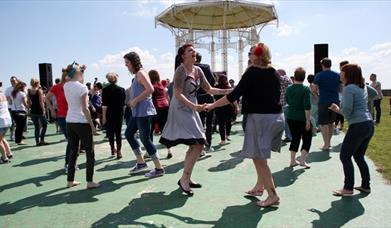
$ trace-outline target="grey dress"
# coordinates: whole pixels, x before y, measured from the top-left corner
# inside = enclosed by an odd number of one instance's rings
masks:
[[[172,147],[179,144],[193,145],[196,144],[205,144],[205,133],[198,112],[194,111],[183,104],[173,95],[170,105],[167,122],[164,128],[159,142],[169,147]],[[178,89],[182,89],[182,93],[190,102],[197,104],[197,91],[201,88],[205,89],[208,83],[200,67],[194,66],[195,72],[195,79],[191,78],[191,73],[187,72],[185,67],[182,63],[177,69],[174,76],[174,88]]]

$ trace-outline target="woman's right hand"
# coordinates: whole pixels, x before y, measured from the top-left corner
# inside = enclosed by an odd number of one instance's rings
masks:
[[[205,108],[206,104],[200,105],[197,104],[196,106],[195,104],[193,110],[199,112],[205,111]]]

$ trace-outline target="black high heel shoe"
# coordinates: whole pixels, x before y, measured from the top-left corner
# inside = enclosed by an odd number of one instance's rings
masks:
[[[185,190],[182,186],[180,180],[178,180],[178,183],[177,183],[183,192],[190,197],[194,195],[193,191],[191,190]]]
[[[202,188],[202,185],[198,183],[192,183],[190,182],[189,184],[190,188]]]

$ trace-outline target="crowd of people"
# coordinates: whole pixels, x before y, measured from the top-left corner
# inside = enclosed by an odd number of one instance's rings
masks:
[[[122,126],[126,123],[125,136],[137,161],[134,167],[130,167],[130,173],[138,173],[149,168],[144,157],[149,157],[155,167],[144,175],[149,178],[163,176],[165,172],[153,140],[154,134],[161,134],[159,142],[167,148],[167,159],[173,156],[171,148],[179,144],[188,145],[182,175],[177,183],[182,192],[189,196],[194,194],[193,189],[203,187],[200,183],[192,179],[192,172],[198,158],[213,150],[212,135],[217,127],[220,137],[219,145],[223,146],[230,141],[231,128],[240,110],[243,115],[242,123],[244,134],[242,157],[252,159],[256,170],[257,180],[253,188],[249,189],[246,194],[260,196],[266,191],[268,195],[266,199],[257,203],[261,208],[280,204],[280,198],[276,191],[268,161],[272,151],[280,151],[282,143],[289,143],[290,158],[289,167],[300,166],[306,169],[312,168],[306,159],[311,150],[312,137],[320,131],[323,141],[321,149],[327,153],[332,145],[331,140],[336,128],[344,130],[344,119],[349,123],[341,148],[340,155],[345,177],[343,188],[334,191],[334,195],[340,196],[351,195],[354,189],[367,193],[371,191],[369,170],[364,156],[374,131],[374,126],[381,122],[381,85],[374,73],[370,75],[371,84],[365,82],[360,66],[344,61],[340,63],[340,74],[331,70],[332,62],[328,57],[321,61],[322,71],[315,75],[307,75],[306,70],[299,66],[290,78],[283,69],[275,69],[271,60],[271,51],[266,44],[260,43],[250,47],[248,66],[237,85],[223,73],[214,74],[208,64],[201,63],[202,57],[190,43],[179,48],[175,61],[175,73],[172,81],[162,80],[157,70],[146,71],[138,54],[132,51],[124,56],[124,64],[133,77],[130,87],[126,89],[117,84],[119,75],[113,71],[106,75],[107,82],[84,83],[86,66],[74,62],[62,69],[62,76],[48,91],[40,86],[39,80],[31,78],[30,88],[15,76],[10,78],[11,86],[0,94],[0,137],[1,159],[2,163],[9,163],[13,155],[5,134],[10,128],[10,140],[19,145],[24,145],[24,135],[29,116],[33,122],[36,146],[44,146],[49,144],[45,139],[48,122],[56,122],[66,141],[64,170],[67,174],[67,188],[79,185],[75,178],[79,153],[86,154],[86,180],[88,189],[99,187],[99,183],[93,181],[95,160],[93,139],[98,130],[104,130],[110,146],[110,155],[122,159]],[[361,185],[354,187],[354,173],[352,157],[358,165],[362,179]],[[300,160],[296,158],[301,143]],[[141,150],[140,140],[146,151]],[[304,84],[307,77],[308,86]]]

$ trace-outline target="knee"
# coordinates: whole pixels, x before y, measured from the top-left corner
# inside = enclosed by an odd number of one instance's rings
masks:
[[[343,162],[349,161],[351,158],[351,156],[350,156],[346,153],[341,150],[340,155],[340,160]]]

